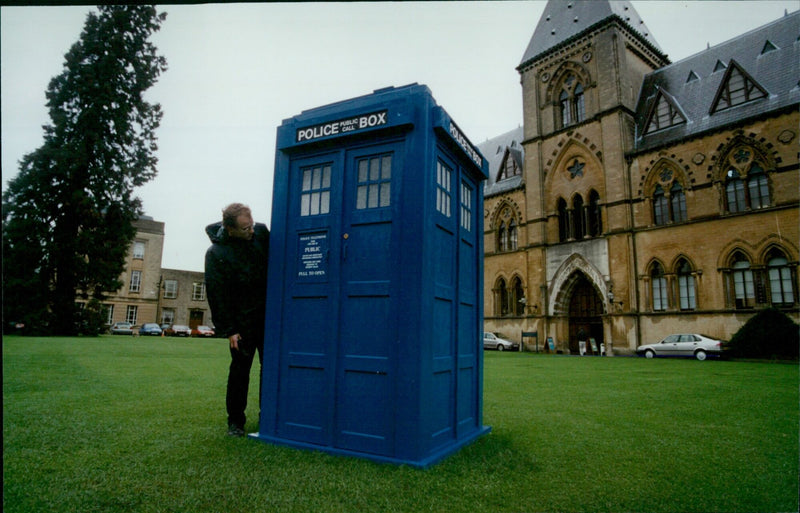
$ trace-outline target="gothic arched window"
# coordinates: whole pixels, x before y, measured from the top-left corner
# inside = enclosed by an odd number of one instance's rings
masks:
[[[512,218],[509,223],[507,234],[508,241],[507,242],[507,251],[513,251],[517,250],[518,244],[518,232],[516,223],[514,219]]]
[[[495,314],[499,316],[509,315],[509,291],[503,278],[497,280],[497,284],[494,290],[495,294]]]
[[[663,267],[660,264],[656,263],[652,266],[650,274],[652,291],[652,302],[654,311],[665,311],[668,306],[667,284]]]
[[[518,247],[518,225],[510,207],[506,206],[501,211],[499,215],[497,234],[497,252],[515,251]]]
[[[579,240],[584,238],[586,234],[586,226],[584,220],[584,216],[585,216],[583,199],[580,195],[576,195],[573,199],[573,211],[572,215],[573,221],[573,230],[574,238]]]
[[[681,310],[696,310],[696,299],[695,280],[692,269],[688,261],[682,259],[677,266],[678,284],[680,304]]]
[[[559,98],[559,102],[561,115],[561,119],[562,127],[566,127],[572,124],[572,120],[569,95],[567,91],[562,91]]]
[[[599,236],[602,232],[602,221],[599,203],[600,199],[599,195],[595,190],[591,190],[589,197],[589,205],[587,210],[588,224],[588,234],[591,236]]]
[[[563,198],[559,198],[557,205],[558,214],[559,230],[559,242],[565,242],[569,239],[570,233],[569,226],[569,222],[566,202]]]
[[[747,178],[749,201],[750,208],[757,209],[770,206],[770,197],[768,183],[766,173],[758,164],[754,164],[749,171]]]
[[[741,253],[737,252],[732,259],[732,275],[734,299],[736,308],[752,308],[755,304],[755,292],[754,277],[750,261]]]
[[[796,297],[794,284],[795,282],[792,270],[786,257],[781,251],[776,249],[771,251],[768,256],[767,265],[769,281],[770,295],[770,299],[773,306],[782,307],[787,307],[793,305]]]
[[[670,213],[672,222],[682,222],[687,220],[686,199],[682,186],[676,181],[670,189]]]
[[[727,207],[727,212],[734,213],[744,211],[746,207],[744,183],[739,174],[735,169],[730,169],[727,173],[727,178],[725,186]]]
[[[663,189],[661,185],[657,185],[654,192],[653,199],[653,210],[654,220],[656,225],[665,225],[668,221],[668,203]]]
[[[564,80],[562,85],[562,89],[559,94],[560,127],[563,128],[584,121],[586,117],[585,108],[585,96],[584,89],[581,83],[577,81],[577,77],[573,73],[569,73]]]
[[[511,283],[512,301],[513,315],[518,316],[524,315],[525,311],[525,296],[521,281],[519,277],[514,277]]]

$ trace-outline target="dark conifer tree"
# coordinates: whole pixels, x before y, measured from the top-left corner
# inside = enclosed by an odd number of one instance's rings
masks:
[[[88,15],[79,40],[66,52],[63,72],[51,80],[46,92],[50,123],[44,126],[43,146],[22,157],[19,172],[3,195],[3,321],[19,321],[40,332],[65,335],[86,331],[86,319],[75,307],[78,296],[88,300],[97,315],[106,293],[118,290],[127,252],[136,232],[131,223],[141,214],[141,200],[134,196],[134,188],[155,178],[157,170],[155,131],[162,117],[161,105],[145,101],[144,94],[168,67],[150,39],[167,17],[153,6],[114,5],[101,7]]]

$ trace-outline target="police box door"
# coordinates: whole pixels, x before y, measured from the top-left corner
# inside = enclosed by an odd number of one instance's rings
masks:
[[[396,271],[392,265],[392,254],[396,254],[393,214],[397,207],[398,179],[401,167],[398,145],[382,144],[293,161],[291,166],[288,226],[288,237],[286,261],[290,262],[284,301],[284,327],[281,336],[281,351],[278,435],[305,442],[379,454],[390,454],[393,445],[394,343],[396,339],[396,323],[393,302]]]
[[[289,190],[285,255],[286,271],[282,305],[283,318],[280,336],[280,354],[277,434],[282,437],[317,444],[329,444],[330,436],[329,420],[332,414],[335,382],[332,373],[335,362],[335,356],[331,333],[337,319],[338,297],[338,259],[333,257],[339,249],[340,216],[332,214],[341,209],[342,162],[340,152],[334,152],[313,157],[291,160],[289,176]]]

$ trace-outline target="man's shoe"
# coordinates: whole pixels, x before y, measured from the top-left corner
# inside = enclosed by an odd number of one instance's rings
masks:
[[[228,436],[237,437],[242,437],[246,434],[245,433],[243,428],[234,424],[230,424],[228,428],[228,433],[227,431]]]

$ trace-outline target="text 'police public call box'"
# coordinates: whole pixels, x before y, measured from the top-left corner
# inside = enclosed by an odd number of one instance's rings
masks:
[[[490,430],[482,424],[483,185],[488,163],[433,98],[427,86],[413,84],[314,109],[287,120],[278,128],[272,218],[260,429],[253,436],[264,441],[425,468]]]

